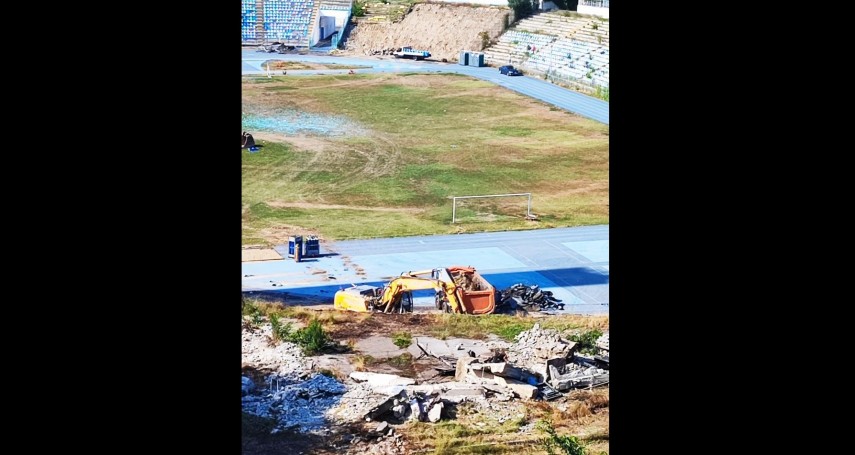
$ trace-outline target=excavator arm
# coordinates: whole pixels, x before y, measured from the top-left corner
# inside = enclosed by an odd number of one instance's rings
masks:
[[[383,295],[380,299],[380,304],[383,308],[383,313],[389,313],[401,303],[401,299],[406,292],[418,291],[426,289],[433,289],[437,291],[443,290],[443,283],[438,280],[434,280],[427,278],[421,278],[410,276],[402,276],[391,281],[383,290]]]

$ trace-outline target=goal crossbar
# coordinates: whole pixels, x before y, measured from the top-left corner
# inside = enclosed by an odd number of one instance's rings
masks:
[[[511,194],[480,195],[470,196],[459,196],[453,197],[453,203],[452,224],[456,223],[456,207],[458,199],[487,198],[494,197],[503,197],[524,196],[528,196],[527,207],[527,211],[526,215],[528,218],[531,214],[531,193],[513,193]]]

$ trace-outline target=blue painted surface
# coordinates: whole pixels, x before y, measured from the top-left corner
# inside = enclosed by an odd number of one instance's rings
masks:
[[[450,266],[454,265],[471,266],[479,270],[490,268],[497,269],[521,267],[525,265],[504,252],[499,248],[494,247],[490,248],[470,248],[450,250],[434,250],[414,252],[406,252],[370,255],[360,255],[352,256],[352,261],[365,269],[369,274],[373,273],[383,275],[400,275],[401,272],[431,269],[440,266]]]
[[[358,65],[371,67],[354,70],[358,72],[401,72],[406,71],[429,72],[450,72],[464,74],[494,83],[525,95],[609,125],[609,103],[605,101],[575,92],[536,78],[525,76],[511,77],[500,75],[497,68],[461,66],[455,63],[432,62],[376,58],[371,59],[339,56],[260,53],[254,50],[242,49],[242,74],[265,74],[259,65],[263,62],[272,59],[287,61],[307,61],[315,63]],[[315,74],[346,74],[348,70],[289,70],[286,77]]]
[[[327,114],[318,114],[287,108],[281,108],[271,113],[257,115],[250,113],[244,112],[242,116],[242,130],[275,132],[293,135],[307,133],[320,136],[345,136],[352,137],[362,135],[363,127],[346,117]]]
[[[568,242],[562,244],[594,262],[609,262],[609,244],[608,240],[598,240],[596,241]]]
[[[297,263],[293,259],[243,263],[242,274],[243,286],[244,291],[312,297],[331,305],[335,291],[351,284],[366,284],[381,286],[402,272],[458,265],[472,265],[500,291],[517,283],[539,286],[550,291],[565,304],[565,313],[590,314],[609,314],[608,226],[584,227],[451,235],[406,237],[321,243],[322,256]],[[433,301],[428,290],[426,297],[417,297],[415,305],[421,309],[433,307]],[[595,261],[572,248],[581,246],[582,250],[593,254]],[[287,253],[287,244],[274,247],[280,254]]]

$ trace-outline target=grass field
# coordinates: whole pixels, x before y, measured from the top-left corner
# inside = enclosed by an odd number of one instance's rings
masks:
[[[279,243],[292,232],[312,233],[331,240],[609,224],[609,126],[560,110],[484,81],[457,74],[425,74],[401,73],[295,77],[244,77],[243,84],[244,127],[254,134],[262,149],[256,153],[242,152],[242,211],[244,244]],[[532,192],[532,210],[540,221],[525,221],[525,200],[486,200],[484,205],[468,207],[461,214],[470,216],[452,225],[451,196]]]

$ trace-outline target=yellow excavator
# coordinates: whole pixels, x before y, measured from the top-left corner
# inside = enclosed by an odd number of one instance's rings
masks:
[[[361,312],[405,313],[413,311],[412,291],[432,289],[436,291],[435,300],[436,308],[444,312],[472,314],[491,314],[495,309],[495,288],[472,267],[453,266],[451,267],[405,272],[392,280],[384,287],[377,287],[366,285],[355,286],[337,291],[334,298],[334,307],[338,309]]]

